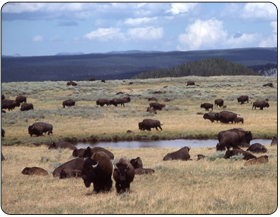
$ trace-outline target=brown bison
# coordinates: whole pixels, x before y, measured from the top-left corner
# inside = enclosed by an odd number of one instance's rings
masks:
[[[1,103],[1,109],[8,109],[9,111],[14,109],[15,107],[19,107],[20,105],[20,103],[15,100],[5,99],[3,99]]]
[[[135,158],[137,159],[132,159],[131,158],[130,163],[133,167],[135,172],[135,175],[150,174],[156,172],[152,169],[148,168],[143,168],[143,164],[141,158],[139,157]]]
[[[83,158],[84,156],[84,158],[91,157],[94,153],[99,152],[103,152],[108,155],[108,156],[110,159],[114,159],[114,154],[106,149],[105,149],[101,147],[95,147],[91,148],[88,146],[85,150]]]
[[[257,157],[252,154],[248,152],[241,149],[234,149],[232,150],[227,150],[225,154],[224,158],[227,159],[235,155],[241,154],[245,157],[243,157],[244,160],[248,160],[254,158],[255,158]]]
[[[54,170],[52,174],[53,174],[53,177],[60,177],[60,174],[63,169],[66,168],[74,170],[78,170],[82,171],[85,161],[83,158],[76,158],[78,159],[74,159],[67,162],[61,165]]]
[[[113,173],[113,177],[116,183],[115,184],[116,189],[117,193],[121,193],[127,191],[125,190],[129,191],[130,189],[130,183],[133,182],[133,181],[135,174],[133,166],[127,161],[122,158],[121,158],[115,166],[114,172]]]
[[[205,113],[203,116],[204,119],[208,119],[209,120],[213,123],[215,121],[217,121],[217,123],[220,119],[218,115],[215,115],[219,113],[211,112],[207,112],[209,113]]]
[[[253,158],[246,161],[244,165],[245,166],[254,165],[263,163],[267,163],[268,161],[268,156],[266,155],[262,156],[261,156],[257,158]]]
[[[67,86],[73,85],[71,86],[77,86],[77,83],[72,81],[68,81],[70,82],[67,82]]]
[[[191,85],[195,85],[195,82],[193,81],[188,81],[187,84],[187,86]]]
[[[107,106],[111,104],[110,103],[109,100],[105,99],[99,99],[96,101],[96,105],[100,105],[102,108],[106,103]]]
[[[89,188],[92,182],[94,186],[94,190],[96,193],[103,192],[107,192],[111,190],[112,186],[112,180],[111,175],[112,177],[113,166],[111,161],[107,154],[103,152],[96,152],[89,158],[87,158],[84,164],[82,171],[82,178],[86,187]],[[82,158],[77,158],[80,159]]]
[[[75,177],[75,178],[80,177],[82,176],[82,172],[83,171],[74,169],[68,168],[64,168],[60,171],[60,175],[59,178],[61,179]]]
[[[216,146],[217,151],[221,151],[225,150],[226,147],[228,151],[231,147],[234,149],[239,149],[239,145],[244,142],[248,143],[249,144],[252,139],[252,135],[251,131],[246,131],[242,129],[236,128],[235,128],[228,130],[219,132],[218,137],[219,142]]]
[[[155,103],[151,103],[149,104],[150,108],[154,108],[156,110],[162,110],[162,108],[166,106],[165,104]]]
[[[147,107],[147,112],[157,114],[156,110],[153,108]]]
[[[258,106],[260,109],[261,110],[263,110],[264,107],[268,107],[267,108],[269,107],[269,103],[266,101],[255,101],[253,104],[252,109],[255,108],[255,110]]]
[[[148,101],[159,101],[154,97],[150,97],[152,98],[148,98]]]
[[[237,98],[238,103],[241,102],[241,104],[245,104],[243,103],[247,101],[248,104],[249,102],[249,97],[247,95],[243,95]]]
[[[1,130],[1,137],[5,137],[5,131],[2,127]]]
[[[23,103],[21,106],[20,110],[23,111],[33,110],[34,108],[32,103]]]
[[[101,82],[106,83],[105,80],[106,79],[101,79]]]
[[[86,149],[82,148],[78,149],[74,149],[72,153],[72,156],[82,158],[84,158],[84,154]]]
[[[19,95],[21,96],[17,96],[15,100],[20,103],[25,102],[26,102],[26,97],[24,96]]]
[[[267,83],[262,86],[266,87],[267,86],[273,88],[274,87],[273,83]]]
[[[215,105],[216,105],[220,107],[222,107],[224,104],[224,100],[222,99],[217,99],[214,101]]]
[[[95,78],[89,78],[88,81],[95,81]]]
[[[157,131],[159,129],[157,129],[158,127],[162,130],[160,121],[151,119],[144,119],[142,122],[138,123],[139,129],[142,130],[146,130],[151,131],[151,128],[156,128]]]
[[[5,95],[3,93],[1,96],[1,100],[5,99]]]
[[[124,106],[125,101],[123,99],[119,99],[115,98],[109,101],[109,103],[110,105],[114,105],[116,108],[119,103],[121,106]]]
[[[138,169],[134,169],[135,175],[150,174],[154,173],[156,171],[150,168],[136,168]]]
[[[75,105],[75,101],[71,99],[69,99],[64,101],[63,100],[62,106],[63,104],[63,108],[65,108],[65,106],[69,106],[67,107],[74,106]]]
[[[236,120],[237,116],[237,114],[232,112],[226,111],[222,111],[218,113],[216,113],[216,118],[219,118],[220,122],[223,123],[227,123],[231,122],[232,123]]]
[[[277,136],[275,137],[273,137],[271,142],[271,146],[272,146],[276,145],[277,147],[278,143],[277,140]]]
[[[267,152],[267,148],[259,143],[255,143],[251,145],[246,151],[249,151],[255,153],[265,153]]]
[[[41,175],[45,176],[48,175],[48,172],[45,170],[39,167],[25,167],[22,172],[22,174],[27,175]]]
[[[190,148],[186,146],[182,148],[177,151],[170,153],[167,154],[163,159],[164,161],[171,160],[186,160],[184,161],[190,160],[190,156],[189,154]]]
[[[68,142],[64,141],[61,141],[57,142],[52,142],[52,143],[49,147],[48,149],[60,149],[58,148],[63,149],[68,149],[73,150],[77,149],[74,145]]]
[[[213,104],[209,103],[204,103],[200,105],[200,108],[204,108],[207,112],[211,107],[211,110],[213,110]]]
[[[141,168],[143,168],[143,165],[142,161],[140,157],[135,158],[137,159],[131,159],[130,162],[131,166],[132,165],[134,169]]]
[[[241,122],[243,124],[244,123],[244,119],[242,117],[238,117],[236,118],[235,118],[234,122],[237,123]]]
[[[37,122],[32,125],[28,127],[28,133],[30,134],[31,138],[33,134],[38,136],[42,136],[42,134],[48,132],[48,136],[49,134],[53,134],[52,129],[53,131],[53,126],[50,124],[42,122]]]

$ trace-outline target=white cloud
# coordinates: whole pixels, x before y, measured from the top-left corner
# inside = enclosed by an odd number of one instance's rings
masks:
[[[62,40],[60,36],[57,35],[53,37],[49,40],[52,41],[61,41]]]
[[[165,12],[171,12],[171,13],[176,15],[179,14],[184,13],[188,13],[194,9],[198,6],[198,3],[172,3],[171,5],[171,9],[170,9]]]
[[[276,34],[277,34],[277,21],[273,21],[275,22],[271,22],[270,25],[273,29],[273,31],[272,32]]]
[[[258,42],[258,41],[261,36],[261,35],[256,33],[254,34],[241,34],[241,36],[240,37],[236,37],[232,36],[228,39],[227,38],[226,43],[230,48],[247,47],[254,46],[255,43]]]
[[[154,22],[158,21],[157,20],[157,17],[151,17],[153,18],[146,17],[142,17],[144,18],[134,18],[136,19],[130,18],[125,20],[124,23],[124,24],[129,25],[137,26],[143,24]]]
[[[244,7],[241,13],[240,17],[245,18],[252,18],[257,19],[255,18],[270,19],[277,19],[277,10],[276,6],[272,3],[247,3]]]
[[[215,48],[218,43],[220,47],[220,43],[225,41],[227,36],[227,32],[223,29],[223,22],[215,19],[211,19],[206,21],[196,20],[194,24],[191,25],[186,28],[186,33],[178,35],[178,40],[180,44],[177,47],[177,49],[182,50],[194,50],[202,48]]]
[[[264,39],[259,43],[259,47],[277,47],[277,22],[275,21],[276,22],[272,22],[271,21],[270,26],[273,28],[272,33],[271,35]]]
[[[36,36],[34,36],[32,40],[34,42],[40,42],[44,40],[42,36],[38,35]]]
[[[110,27],[112,28],[99,28],[96,30],[89,33],[83,36],[86,38],[91,40],[98,39],[104,41],[106,41],[112,39],[123,39],[125,38],[123,33],[121,33],[121,29],[119,28],[114,28]]]
[[[149,40],[153,40],[162,38],[164,33],[164,32],[163,28],[159,27],[160,28],[156,28],[152,26],[148,26],[150,27],[140,28],[134,28],[128,29],[127,34],[127,35],[133,39]]]

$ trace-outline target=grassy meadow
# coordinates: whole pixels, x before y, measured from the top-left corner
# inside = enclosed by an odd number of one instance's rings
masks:
[[[129,159],[140,156],[145,168],[154,168],[155,174],[136,176],[131,186],[131,192],[117,195],[115,187],[107,194],[92,194],[93,187],[86,188],[81,178],[61,180],[52,176],[52,171],[61,164],[73,159],[71,150],[48,150],[46,145],[54,141],[85,141],[159,140],[186,139],[217,139],[218,132],[236,127],[251,131],[255,139],[259,138],[270,139],[277,134],[277,78],[257,76],[221,76],[217,77],[198,77],[164,78],[141,80],[110,80],[105,83],[84,81],[79,81],[76,87],[66,85],[66,81],[20,82],[2,83],[2,92],[7,98],[12,99],[19,95],[27,96],[27,102],[34,104],[34,110],[21,112],[18,107],[1,115],[2,127],[6,132],[2,142],[2,152],[6,160],[2,162],[2,210],[9,214],[271,214],[277,209],[277,148],[266,144],[269,163],[251,166],[244,166],[245,160],[226,160],[220,157],[224,155],[208,147],[190,149],[191,161],[162,161],[163,157],[168,153],[177,150],[173,148],[155,148],[121,149],[107,148],[116,156],[113,162],[122,157]],[[200,108],[200,104],[207,102],[213,103],[216,98],[223,98],[227,107],[223,109],[214,106],[214,112],[225,110],[235,112],[244,118],[244,123],[232,124],[212,123],[208,120],[204,120],[202,115],[196,113],[208,112]],[[27,126],[39,121],[47,122],[53,125],[53,135],[36,136],[30,137]],[[100,98],[122,98],[128,93],[132,101],[123,107],[106,106],[102,107],[96,106],[96,100]],[[138,130],[138,123],[146,118],[157,119],[162,123],[162,131],[153,129],[149,132]],[[40,166],[48,171],[49,176],[28,176],[20,174],[24,167]],[[150,97],[156,97],[159,103],[163,103],[167,106],[155,115],[146,112]],[[252,110],[252,101],[269,99],[270,108]],[[77,104],[72,107],[62,109],[62,101],[72,98]],[[241,95],[248,95],[251,101],[243,105],[237,104],[237,98]],[[194,80],[198,86],[186,86],[187,80]],[[273,82],[274,88],[261,86],[268,82]],[[197,154],[206,155],[205,159],[197,161]],[[161,90],[164,94],[153,94]],[[172,101],[164,102],[165,97]],[[126,133],[127,129],[135,133]],[[119,91],[124,94],[116,95]]]

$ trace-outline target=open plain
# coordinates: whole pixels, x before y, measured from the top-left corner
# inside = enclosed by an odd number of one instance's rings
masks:
[[[52,178],[52,171],[59,165],[73,158],[70,150],[49,150],[47,144],[62,140],[74,142],[81,141],[169,140],[180,138],[187,139],[217,139],[217,135],[220,131],[235,128],[241,128],[251,131],[254,138],[270,139],[277,135],[277,78],[258,76],[221,76],[217,77],[191,77],[138,80],[110,80],[105,83],[98,81],[78,81],[76,86],[67,86],[66,81],[20,82],[2,83],[2,93],[6,98],[13,99],[19,95],[27,96],[27,102],[34,104],[34,110],[20,111],[18,107],[1,115],[2,127],[5,131],[5,136],[2,140],[2,153],[6,159],[2,163],[2,210],[9,214],[174,214],[271,214],[277,209],[277,147],[266,144],[269,163],[244,167],[245,160],[227,160],[220,157],[224,153],[218,153],[215,149],[203,148],[191,148],[190,153],[192,161],[162,161],[164,155],[177,149],[166,148],[115,149],[108,147],[117,159],[122,158],[131,159],[140,156],[145,167],[155,169],[155,174],[136,176],[131,186],[131,192],[117,195],[114,186],[110,193],[92,194],[92,186],[87,189],[81,178],[62,179]],[[199,106],[206,102],[213,103],[216,98],[224,99],[226,108],[220,108],[214,105],[214,113],[224,110],[237,113],[244,118],[244,123],[225,124],[204,120],[201,114],[207,112]],[[28,126],[39,121],[47,122],[53,125],[53,135],[33,136],[28,135]],[[128,93],[132,101],[123,106],[96,106],[96,100],[100,98],[123,98]],[[163,130],[140,131],[137,124],[146,118],[156,119],[161,122]],[[27,176],[21,174],[23,167],[38,166],[48,170],[49,176]],[[155,115],[146,112],[150,97],[156,97],[159,102],[167,105]],[[252,110],[252,101],[269,99],[269,108]],[[241,95],[249,95],[249,103],[239,104],[236,99]],[[62,108],[62,101],[72,99],[76,102],[75,106]],[[197,154],[202,154],[209,157],[197,162]],[[188,80],[194,80],[197,86],[186,86]],[[264,87],[263,84],[272,82],[275,87]],[[128,129],[135,133],[127,133]],[[165,102],[166,97],[171,101]]]

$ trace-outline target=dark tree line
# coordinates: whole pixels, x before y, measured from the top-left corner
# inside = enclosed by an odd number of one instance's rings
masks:
[[[233,62],[227,61],[221,58],[210,58],[212,59],[197,60],[190,62],[184,63],[178,66],[164,69],[148,71],[135,76],[132,78],[140,79],[166,77],[172,77],[193,76],[191,75],[200,76],[209,76],[232,75],[260,75],[259,73],[242,65]]]

